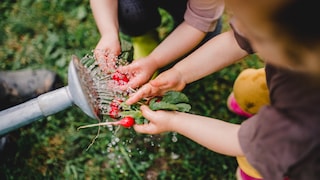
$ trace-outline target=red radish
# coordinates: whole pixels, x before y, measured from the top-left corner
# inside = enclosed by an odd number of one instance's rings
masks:
[[[118,108],[123,101],[124,100],[119,99],[115,98],[117,99],[113,99],[111,103],[110,102],[110,106],[111,108],[116,107]]]
[[[119,72],[120,71],[116,71],[112,76],[112,79],[118,83],[118,84],[122,84],[130,82],[129,81],[128,77],[124,74]]]
[[[99,126],[108,125],[120,125],[126,128],[130,128],[131,127],[135,124],[135,120],[134,118],[130,116],[127,116],[118,121],[110,122],[104,122],[96,124],[93,124],[82,126],[79,127],[78,130],[84,128]]]
[[[132,127],[135,123],[135,119],[134,118],[130,116],[127,116],[118,121],[114,122],[113,126],[114,125],[120,125],[126,128]]]
[[[121,102],[122,102],[122,100],[118,100],[114,99],[110,104],[110,108],[109,115],[110,117],[115,119],[116,118],[118,117],[118,114],[120,110],[119,108],[121,107],[119,107]]]
[[[117,118],[119,111],[118,107],[112,107],[112,108],[109,112],[109,116],[114,119]]]

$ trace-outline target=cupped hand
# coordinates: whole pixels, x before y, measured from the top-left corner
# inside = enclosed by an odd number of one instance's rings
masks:
[[[149,120],[149,123],[145,124],[137,125],[139,124],[134,125],[134,127],[135,131],[139,133],[150,134],[158,134],[163,132],[167,132],[171,130],[170,124],[171,118],[178,112],[172,111],[161,111],[163,110],[156,111],[152,111],[148,106],[142,105],[144,106],[141,106],[142,115],[148,120]]]
[[[158,96],[162,95],[168,91],[172,90],[177,91],[181,91],[186,85],[186,84],[180,72],[174,68],[172,68],[160,74],[153,80],[139,88],[138,91],[132,94],[131,95],[126,102],[126,103],[130,105],[135,103],[142,99],[150,97]]]
[[[126,66],[119,67],[119,72],[120,72],[127,75],[129,78],[130,79],[128,83],[123,87],[121,88],[126,89],[130,87],[131,88],[135,88],[139,87],[149,81],[152,76],[156,71],[158,67],[156,65],[152,60],[147,57],[146,57],[144,58],[143,58],[135,60],[130,64]]]

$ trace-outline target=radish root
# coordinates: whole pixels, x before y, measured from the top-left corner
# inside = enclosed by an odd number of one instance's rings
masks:
[[[100,122],[102,123],[92,124],[86,125],[78,127],[77,130],[86,128],[99,126],[114,125],[119,125],[119,123],[117,122]]]

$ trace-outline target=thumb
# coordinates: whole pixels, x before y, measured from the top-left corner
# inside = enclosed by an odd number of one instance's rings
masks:
[[[129,74],[127,73],[132,71],[131,64],[128,65],[123,66],[119,66],[117,70],[122,73],[125,74]]]
[[[143,104],[140,108],[141,111],[143,116],[144,117],[151,122],[152,122],[152,120],[155,115],[154,116],[155,111],[152,111],[148,106],[144,105]]]
[[[176,81],[176,79],[171,79],[173,78],[167,75],[169,74],[165,73],[163,73],[158,76],[158,77],[154,79],[149,82],[152,86],[157,88],[162,91],[161,94],[162,94],[166,91],[175,89]]]
[[[155,78],[156,79],[150,80],[150,84],[157,87],[160,87],[167,84],[168,82],[168,78],[164,77],[163,76],[161,73],[160,75]]]
[[[130,105],[131,105],[139,101],[140,100],[149,96],[151,92],[151,90],[148,84],[145,84],[145,85],[141,87],[138,91],[130,95],[128,99],[126,101],[127,104]]]
[[[152,113],[154,113],[154,111],[152,111],[148,106],[142,105],[144,106],[140,106],[142,107],[140,108],[144,117],[149,120],[149,123],[147,124],[140,124],[142,125],[135,124],[133,127],[135,131],[139,133],[150,134],[155,134],[159,133],[155,130],[157,129],[153,123],[152,122],[152,118],[149,117],[152,117]]]

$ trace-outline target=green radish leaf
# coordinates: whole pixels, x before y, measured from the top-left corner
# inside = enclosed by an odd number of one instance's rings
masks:
[[[132,110],[128,111],[123,111],[119,113],[120,117],[123,117],[121,118],[125,117],[130,116],[134,118],[135,119],[135,123],[138,124],[144,124],[145,120],[145,119],[142,115],[141,111],[139,110]]]
[[[166,93],[160,101],[158,97],[156,97],[150,100],[149,105],[150,109],[153,110],[168,110],[185,112],[189,112],[192,106],[187,103],[189,100],[187,96],[181,92],[174,91],[170,91]]]
[[[188,97],[183,93],[182,92],[174,91],[169,91],[165,93],[162,99],[163,102],[166,102],[171,104],[184,103],[188,103],[189,101]]]
[[[138,119],[142,117],[143,117],[141,111],[135,110],[132,110],[128,111],[123,111],[118,114],[122,117],[130,116],[134,118],[134,119]]]
[[[120,108],[121,107],[123,111],[125,111],[129,110],[129,111],[133,109],[133,106],[132,108],[129,104],[128,106],[125,102],[123,102],[120,104]]]
[[[189,112],[191,109],[191,105],[186,103],[178,103],[180,104],[176,104],[176,106],[178,109],[178,111],[185,112]]]
[[[135,123],[138,124],[145,124],[146,120],[147,121],[144,117],[139,117],[141,118],[135,119]]]
[[[175,106],[177,105],[172,104],[162,101],[158,102],[151,100],[149,106],[150,109],[153,110],[177,110],[179,109]]]

